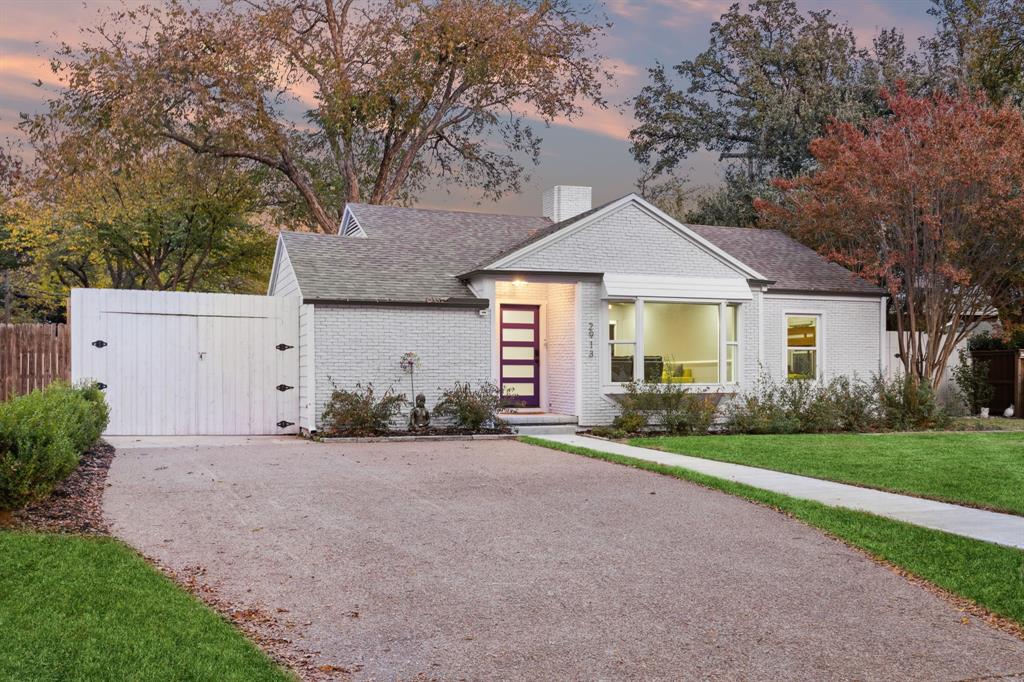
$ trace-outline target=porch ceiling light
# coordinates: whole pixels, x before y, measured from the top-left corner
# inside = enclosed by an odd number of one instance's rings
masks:
[[[520,278],[516,278],[512,280],[512,284],[517,287],[522,287],[527,285],[527,283],[524,279]]]

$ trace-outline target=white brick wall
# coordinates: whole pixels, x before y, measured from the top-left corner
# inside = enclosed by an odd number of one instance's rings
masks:
[[[781,380],[786,377],[786,314],[812,313],[821,315],[824,369],[826,380],[841,375],[860,377],[866,379],[879,372],[881,311],[878,299],[860,298],[839,299],[815,298],[810,295],[804,298],[783,298],[767,293],[764,300],[764,368],[775,378]]]
[[[455,381],[468,381],[476,385],[490,380],[490,314],[482,316],[475,310],[438,307],[366,306],[346,306],[319,304],[315,307],[316,414],[318,427],[324,408],[333,390],[331,379],[340,388],[352,388],[358,383],[372,383],[380,392],[392,386],[411,400],[409,378],[398,366],[400,355],[412,350],[420,356],[422,365],[416,374],[416,391],[425,393],[428,408],[432,408],[439,396],[438,388],[451,386]]]
[[[548,401],[551,411],[562,414],[575,414],[576,362],[576,313],[575,309],[576,293],[576,284],[548,284],[547,325],[547,363]]]
[[[579,424],[589,426],[610,423],[618,413],[617,404],[603,394],[601,377],[603,352],[602,344],[606,337],[602,330],[601,315],[602,307],[606,305],[602,299],[602,285],[597,282],[580,282],[581,329],[582,338],[581,349],[581,393]]]
[[[558,185],[545,190],[542,197],[542,215],[557,223],[590,210],[592,206],[592,187],[582,186]]]
[[[538,251],[525,255],[506,267],[513,269],[665,275],[677,276],[736,277],[736,271],[634,205],[627,205],[620,210]]]

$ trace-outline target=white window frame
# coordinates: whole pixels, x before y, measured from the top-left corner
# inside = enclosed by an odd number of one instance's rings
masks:
[[[789,317],[811,317],[816,319],[815,352],[816,371],[813,381],[821,381],[825,375],[824,368],[825,362],[824,343],[825,317],[823,313],[818,311],[785,310],[783,317],[783,355],[782,360],[783,376],[787,381],[789,377],[789,364],[788,357],[790,348],[788,340]],[[799,347],[805,351],[808,347]]]
[[[637,297],[633,298],[610,298],[602,299],[601,312],[601,326],[605,340],[602,350],[601,365],[601,380],[604,393],[623,393],[625,382],[611,382],[611,349],[613,344],[634,345],[634,380],[642,380],[644,373],[644,356],[645,350],[643,344],[644,322],[644,304],[648,301],[655,303],[677,303],[719,306],[719,339],[718,358],[719,374],[717,383],[688,384],[687,386],[702,389],[718,386],[736,386],[740,383],[741,329],[741,313],[743,301],[722,300],[717,302],[704,299],[692,299]],[[613,341],[606,338],[610,320],[607,306],[612,303],[633,303],[635,307],[636,324],[634,341],[630,342]],[[725,314],[728,306],[736,306],[737,317],[736,324],[736,342],[727,342],[727,324]],[[735,381],[727,381],[726,361],[727,357],[727,346],[734,346],[736,350],[736,362]]]
[[[720,317],[721,323],[720,338],[725,340],[722,344],[722,354],[720,362],[720,383],[728,385],[735,385],[739,383],[741,374],[741,355],[740,351],[741,325],[740,305],[723,301],[720,310]],[[729,341],[727,334],[728,325],[726,318],[727,309],[731,306],[735,307],[736,314],[735,329],[735,341]],[[735,347],[734,364],[734,380],[729,382],[727,364],[729,347]]]
[[[613,386],[624,386],[625,382],[611,382],[611,368],[612,348],[616,345],[632,345],[634,349],[634,380],[637,376],[637,366],[642,372],[642,360],[638,361],[638,350],[641,344],[639,333],[641,328],[639,325],[642,314],[641,310],[642,304],[638,299],[606,299],[602,301],[601,309],[602,313],[602,322],[601,326],[604,342],[602,352],[602,384]],[[636,320],[634,339],[630,341],[614,340],[608,338],[608,332],[611,322],[608,313],[609,305],[615,303],[634,303]]]

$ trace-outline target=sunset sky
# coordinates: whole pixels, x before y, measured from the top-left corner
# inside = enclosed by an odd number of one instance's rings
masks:
[[[551,184],[577,184],[594,186],[594,202],[602,202],[633,191],[640,169],[629,154],[628,133],[634,121],[622,105],[646,83],[646,69],[658,60],[671,65],[700,53],[707,46],[709,26],[732,4],[727,0],[606,0],[604,10],[613,24],[601,48],[618,73],[616,88],[607,94],[612,107],[606,110],[589,110],[579,120],[540,131],[545,142],[540,165],[532,170],[532,178],[521,195],[504,197],[500,202],[480,202],[477,192],[433,190],[422,197],[421,205],[528,214],[539,213],[540,191]],[[79,0],[0,0],[0,137],[15,137],[19,112],[36,112],[57,86],[46,60],[61,41],[77,42],[79,28],[94,22],[98,8],[122,4],[118,2],[92,0],[84,4]],[[916,45],[917,37],[932,33],[935,21],[927,14],[930,0],[805,0],[799,4],[804,9],[830,9],[853,28],[860,43],[867,44],[880,29],[896,26],[906,34],[909,44]],[[688,174],[696,186],[707,186],[717,182],[716,156],[705,153],[692,157]],[[33,84],[42,79],[42,88]]]

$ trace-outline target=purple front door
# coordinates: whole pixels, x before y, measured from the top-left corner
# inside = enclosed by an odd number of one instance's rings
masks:
[[[501,304],[500,309],[500,363],[501,389],[506,403],[526,407],[540,407],[540,360],[539,305]]]

